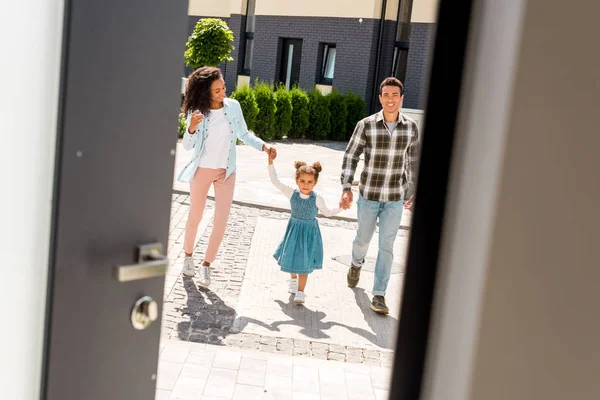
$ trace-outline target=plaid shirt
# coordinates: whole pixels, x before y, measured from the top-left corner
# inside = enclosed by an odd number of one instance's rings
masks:
[[[367,200],[383,202],[397,201],[409,198],[414,193],[416,181],[416,172],[418,165],[418,147],[419,139],[417,122],[399,112],[398,124],[393,132],[389,132],[387,126],[384,122],[383,111],[377,113],[359,121],[345,151],[342,168],[341,181],[344,190],[351,190],[352,183],[359,158],[363,150],[365,166],[361,174],[359,189],[362,196]]]

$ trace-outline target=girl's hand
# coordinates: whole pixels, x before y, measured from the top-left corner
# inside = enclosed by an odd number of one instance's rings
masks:
[[[273,160],[276,158],[277,154],[275,149],[273,148],[268,148],[270,149],[266,150],[268,155],[268,161],[269,165],[273,164]]]
[[[199,110],[195,110],[192,115],[191,118],[190,124],[188,129],[188,133],[193,134],[194,134],[197,129],[199,124],[203,121],[204,117],[204,116]]]
[[[271,164],[273,159],[274,160],[277,156],[277,152],[275,148],[268,146],[265,143],[263,146],[263,151],[267,152],[269,160],[269,164]]]

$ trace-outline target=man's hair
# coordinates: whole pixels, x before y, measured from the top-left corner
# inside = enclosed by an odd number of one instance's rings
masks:
[[[394,77],[389,77],[384,79],[380,86],[379,91],[380,96],[382,93],[382,89],[386,86],[395,86],[400,88],[400,95],[402,96],[404,93],[404,88],[402,82],[398,79]]]

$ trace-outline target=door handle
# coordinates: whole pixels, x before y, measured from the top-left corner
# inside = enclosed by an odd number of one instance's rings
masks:
[[[169,262],[168,257],[163,255],[163,245],[160,243],[151,243],[151,244],[138,245],[138,264],[116,266],[114,269],[114,274],[119,282],[124,282],[152,278],[166,275]]]

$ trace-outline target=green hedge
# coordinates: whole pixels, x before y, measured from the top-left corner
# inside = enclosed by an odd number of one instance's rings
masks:
[[[350,138],[354,130],[357,123],[365,117],[366,113],[366,102],[357,94],[350,92],[345,96],[344,102],[345,101],[347,112],[346,139]]]
[[[237,100],[240,104],[243,114],[245,120],[249,130],[255,131],[255,125],[257,117],[259,113],[259,107],[258,107],[254,92],[248,85],[244,85],[231,94],[231,98]]]
[[[275,138],[276,126],[275,116],[276,112],[276,101],[272,86],[266,83],[256,83],[254,87],[254,92],[259,112],[256,119],[255,126],[255,133],[264,140],[271,140]]]
[[[184,138],[183,137],[185,133],[187,122],[186,116],[184,113],[180,113],[178,117],[178,133],[180,138]]]
[[[325,96],[316,89],[308,93],[296,87],[288,91],[282,85],[274,92],[272,84],[256,81],[254,87],[242,86],[230,96],[239,101],[248,127],[264,140],[280,139],[285,136],[289,138],[306,138],[316,140],[328,139],[341,141],[349,139],[357,123],[365,117],[366,103],[359,95],[352,93],[344,95],[335,90]]]
[[[292,95],[284,86],[280,86],[275,93],[276,103],[275,124],[276,128],[275,133],[275,138],[280,139],[285,136],[287,136],[292,126]]]
[[[309,99],[307,94],[299,88],[295,87],[290,91],[292,102],[292,125],[288,137],[293,138],[302,138],[305,134],[310,124],[309,117],[310,113],[309,106]]]
[[[329,102],[329,108],[331,113],[330,120],[331,128],[329,138],[331,140],[340,140],[342,141],[346,139],[346,127],[348,114],[344,96],[334,89],[332,92],[327,95]]]
[[[331,112],[329,108],[329,98],[323,95],[316,88],[309,93],[310,109],[310,123],[308,133],[308,137],[311,139],[323,140],[328,138],[331,130]]]

